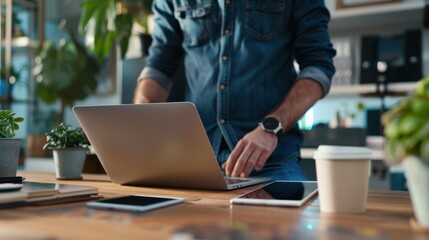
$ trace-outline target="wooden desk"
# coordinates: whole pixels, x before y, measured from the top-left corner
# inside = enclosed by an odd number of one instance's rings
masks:
[[[114,184],[104,175],[84,175],[83,181],[58,181],[51,173],[41,173],[19,172],[19,175],[26,177],[28,181],[34,181],[98,186],[101,195],[108,197],[130,194],[147,194],[184,197],[187,201],[183,204],[157,210],[143,214],[87,209],[84,202],[45,206],[31,206],[0,210],[0,239],[142,239],[193,239],[192,236],[199,239],[361,239],[429,239],[429,233],[413,230],[408,222],[413,215],[410,200],[406,194],[397,192],[372,192],[369,198],[366,213],[353,215],[345,214],[322,214],[319,210],[319,203],[316,196],[306,206],[299,208],[230,205],[229,200],[254,187],[230,191],[211,191],[133,187]],[[377,196],[373,194],[387,195]]]

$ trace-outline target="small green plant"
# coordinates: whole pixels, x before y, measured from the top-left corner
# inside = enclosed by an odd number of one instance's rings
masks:
[[[415,95],[402,101],[389,111],[383,114],[382,119],[382,124],[385,126],[384,131],[386,138],[386,145],[388,158],[394,163],[398,163],[408,156],[415,156],[419,157],[424,161],[429,164],[429,77],[426,77],[418,82]]]
[[[43,147],[43,149],[50,149],[73,148],[80,148],[89,149],[89,143],[83,133],[82,129],[78,127],[73,130],[70,125],[67,125],[61,122],[57,127],[51,130],[50,132],[46,133],[47,139],[47,143]]]
[[[15,113],[10,110],[0,110],[0,138],[13,138],[15,135],[15,131],[19,130],[19,125],[18,123],[24,122],[24,118],[20,117],[15,117]]]

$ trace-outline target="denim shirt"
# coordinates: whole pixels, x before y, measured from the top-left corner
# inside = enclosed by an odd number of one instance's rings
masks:
[[[255,129],[260,121],[279,105],[295,83],[300,79],[309,78],[319,82],[323,88],[324,94],[328,94],[334,69],[332,58],[335,54],[326,28],[330,17],[323,0],[155,0],[153,6],[155,16],[152,36],[153,40],[146,66],[138,79],[149,77],[156,80],[168,90],[171,85],[171,80],[177,68],[179,59],[184,55],[185,70],[187,79],[186,100],[195,103],[215,153],[220,157],[219,148],[223,137],[231,151],[245,134]],[[280,137],[278,146],[266,164],[278,164],[290,159],[299,157],[300,148],[302,144],[302,136],[297,126]],[[294,59],[299,64],[300,70],[298,75],[293,66]],[[217,159],[221,162],[227,159]]]

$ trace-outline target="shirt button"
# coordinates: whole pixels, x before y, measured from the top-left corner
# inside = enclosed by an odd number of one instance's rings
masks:
[[[229,31],[231,30],[227,29],[225,31],[224,29],[224,34],[227,35],[231,32]]]
[[[223,84],[220,84],[219,87],[222,91],[223,90],[227,87]]]
[[[230,4],[230,0],[225,0],[226,5],[227,4]]]
[[[227,123],[226,122],[226,120],[224,119],[220,119],[220,123],[223,124]]]
[[[223,61],[227,61],[228,60],[228,56],[224,56],[222,57]]]

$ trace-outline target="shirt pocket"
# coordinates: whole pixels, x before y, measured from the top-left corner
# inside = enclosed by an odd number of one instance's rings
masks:
[[[285,15],[284,17],[285,9],[285,0],[245,0],[245,28],[247,32],[255,38],[261,41],[267,41],[272,39],[279,35],[279,33],[285,23],[284,24]]]
[[[190,47],[201,46],[209,40],[211,36],[212,28],[211,14],[212,8],[212,0],[174,0],[175,8],[175,16],[179,23],[183,33],[184,40],[183,45]]]

